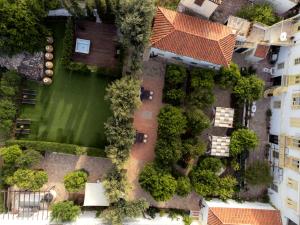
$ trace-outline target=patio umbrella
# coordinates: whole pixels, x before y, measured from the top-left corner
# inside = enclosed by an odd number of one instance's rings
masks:
[[[54,41],[53,37],[49,37],[51,36],[47,37],[47,42],[48,44],[52,44]]]
[[[46,85],[48,85],[52,84],[52,79],[48,77],[44,77],[43,79],[43,83]]]
[[[48,69],[46,70],[45,71],[45,76],[52,77],[53,75],[53,70],[49,69]]]
[[[46,60],[52,60],[53,58],[53,54],[51,53],[47,53],[49,52],[45,53],[45,56]]]
[[[48,69],[52,69],[53,67],[53,63],[51,61],[47,61],[45,64],[46,68]]]
[[[53,52],[53,46],[51,45],[47,45],[45,49],[46,49],[46,51],[50,53]]]

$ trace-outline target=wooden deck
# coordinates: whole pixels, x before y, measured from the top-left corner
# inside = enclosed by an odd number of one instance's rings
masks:
[[[115,26],[111,24],[105,24],[101,23],[101,24],[89,21],[81,21],[79,26],[76,26],[75,37],[77,38],[86,39],[91,41],[90,52],[89,54],[74,53],[72,57],[74,61],[81,62],[89,65],[101,67],[107,67],[112,68],[116,66],[117,62],[117,58],[115,57],[116,53],[117,39],[117,31]]]

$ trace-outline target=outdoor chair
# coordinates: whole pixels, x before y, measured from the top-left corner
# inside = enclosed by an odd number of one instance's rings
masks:
[[[17,119],[16,122],[17,124],[26,125],[30,125],[31,124],[31,120],[29,119]]]
[[[35,99],[22,99],[22,102],[20,103],[24,104],[35,105],[36,103]]]
[[[143,88],[145,87],[141,87],[141,91],[140,96],[141,101],[146,100],[152,100],[153,98],[153,93],[154,95],[153,91],[147,90]]]
[[[137,132],[136,131],[136,136],[135,143],[147,143],[148,135],[143,133]]]

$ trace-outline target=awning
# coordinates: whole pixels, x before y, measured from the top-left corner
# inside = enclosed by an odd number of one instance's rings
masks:
[[[215,117],[214,126],[219,127],[226,127],[231,128],[233,127],[234,109],[230,108],[216,107],[216,112]]]
[[[109,202],[105,194],[105,189],[102,184],[103,183],[86,183],[85,188],[84,206],[109,206]]]

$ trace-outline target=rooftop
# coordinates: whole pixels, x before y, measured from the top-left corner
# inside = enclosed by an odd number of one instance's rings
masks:
[[[221,24],[215,23],[209,21],[186,15],[185,14],[159,7],[154,22],[153,33],[151,37],[151,41],[152,47],[171,52],[180,55],[186,56],[219,65],[228,66],[231,60],[234,48],[236,38],[231,29]]]

